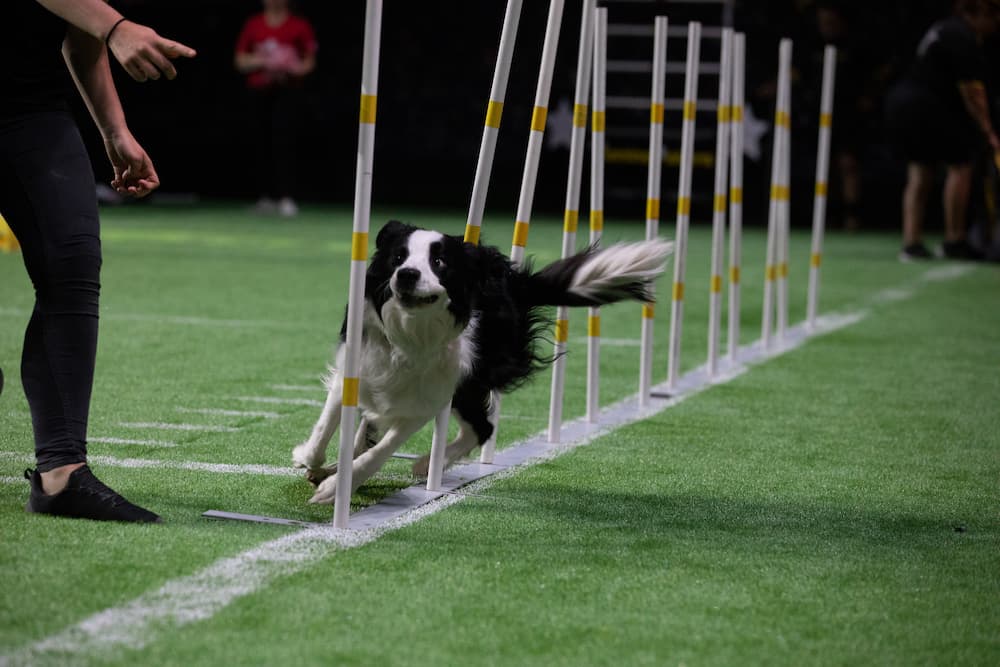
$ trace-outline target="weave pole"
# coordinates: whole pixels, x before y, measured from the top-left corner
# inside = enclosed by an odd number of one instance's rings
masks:
[[[725,230],[726,224],[729,148],[732,112],[730,105],[732,82],[731,78],[733,29],[725,28],[722,32],[718,100],[714,195],[713,200],[713,220],[712,235],[707,370],[710,377],[714,377],[718,370],[721,320]]]
[[[582,4],[580,36],[578,53],[570,152],[567,179],[567,187],[561,257],[568,258],[575,252],[579,213],[579,205],[588,112],[588,103],[592,65],[594,11],[596,0],[585,0]],[[558,306],[557,311],[554,336],[555,340],[548,429],[548,442],[560,443],[566,368],[565,352],[567,347],[569,327],[569,309],[565,306]]]
[[[552,0],[549,8],[540,67],[525,163],[517,209],[514,233],[510,257],[515,266],[523,262],[529,228],[538,168],[543,141],[547,114],[547,109],[564,4],[564,0]],[[482,448],[480,460],[483,463],[492,463],[495,451],[495,445],[498,429],[496,423],[492,435]],[[499,416],[501,399],[497,394],[493,406],[493,413]]]
[[[774,291],[777,274],[777,264],[779,239],[779,211],[781,199],[788,197],[787,188],[782,186],[785,133],[783,129],[789,122],[784,110],[784,102],[788,87],[791,61],[791,40],[782,39],[779,48],[779,70],[776,100],[771,177],[771,190],[769,207],[761,333],[761,343],[766,348],[772,344],[774,316]]]
[[[743,162],[744,149],[743,126],[745,87],[745,34],[736,32],[733,39],[732,62],[732,109],[729,220],[730,227],[729,262],[728,358],[731,363],[738,363],[740,335],[740,307],[741,287],[740,282],[742,243]]]
[[[814,329],[818,310],[820,272],[825,225],[828,185],[828,179],[835,77],[837,52],[835,46],[829,45],[825,47],[818,142],[810,265],[807,310],[807,326],[810,330]]]
[[[564,4],[564,0],[551,0],[543,45],[542,57],[531,122],[531,126],[517,210],[510,257],[515,266],[523,262],[529,229],[538,169],[548,111],[548,105]]]
[[[789,256],[790,206],[790,191],[791,133],[791,66],[789,66],[785,85],[785,93],[782,118],[783,123],[781,129],[784,134],[782,147],[781,180],[782,191],[778,204],[778,221],[777,270],[776,283],[777,305],[776,313],[777,319],[777,331],[779,342],[784,340],[788,325],[788,290]],[[788,50],[791,52],[791,42]]]
[[[466,242],[478,244],[499,131],[522,5],[522,0],[508,0],[501,34],[499,47],[486,115],[464,238]]]
[[[523,0],[509,0],[506,9],[484,126],[464,238],[466,242],[478,244],[501,121],[502,113]],[[448,426],[451,410],[450,401],[435,418],[435,427],[428,467],[427,491],[439,491],[443,473]],[[491,437],[483,446],[480,460],[487,463],[492,462],[495,449],[495,435]]]
[[[343,381],[342,406],[338,459],[338,477],[333,518],[333,525],[338,528],[347,528],[349,520],[353,467],[354,441],[358,409],[359,375],[370,216],[375,130],[382,5],[382,0],[368,0],[366,6],[359,122],[359,134],[348,307],[345,346],[345,366],[342,370]]]
[[[669,348],[667,390],[674,391],[679,377],[687,243],[690,218],[694,138],[695,132],[700,50],[701,23],[692,21],[688,26],[688,37],[681,152],[674,259],[674,273]]]
[[[606,118],[607,8],[595,9],[593,61],[593,79],[591,135],[592,139],[591,154],[590,225],[589,243],[595,247],[600,246],[603,230],[605,136]],[[589,423],[598,422],[600,366],[600,308],[592,307],[588,309],[588,360],[586,418]]]
[[[654,37],[650,115],[650,128],[646,212],[646,240],[655,240],[659,233],[663,136],[666,54],[668,31],[668,17],[658,15],[654,20]],[[648,405],[651,393],[654,340],[654,327],[655,303],[647,303],[642,306],[642,318],[639,385],[639,402],[642,407]]]

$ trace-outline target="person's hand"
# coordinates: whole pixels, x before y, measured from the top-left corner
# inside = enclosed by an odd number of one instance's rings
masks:
[[[105,147],[114,170],[114,177],[110,184],[119,194],[140,198],[145,196],[160,186],[159,179],[148,155],[128,131],[105,138]]]
[[[171,60],[180,57],[192,58],[196,55],[195,50],[181,43],[161,37],[151,28],[126,20],[115,28],[107,41],[108,49],[133,79],[142,82],[149,79],[158,80],[162,74],[172,81],[178,74]]]

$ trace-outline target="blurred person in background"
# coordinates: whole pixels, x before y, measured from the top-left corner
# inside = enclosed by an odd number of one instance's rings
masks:
[[[112,187],[122,196],[143,197],[159,186],[159,178],[149,157],[129,130],[111,74],[109,52],[136,82],[177,76],[171,59],[196,55],[192,48],[162,37],[148,27],[131,22],[102,0],[4,0],[0,28],[0,87],[0,209],[20,243],[24,262],[35,291],[35,304],[25,332],[20,375],[31,414],[35,443],[36,469],[24,471],[30,485],[28,512],[100,520],[159,522],[159,516],[133,504],[102,483],[87,466],[87,429],[96,357],[102,256],[94,174],[88,154],[68,104],[74,83],[101,134],[113,171]]]
[[[933,257],[922,238],[927,202],[935,177],[935,167],[943,162],[946,167],[943,195],[944,221],[944,241],[940,252],[949,259],[982,260],[984,254],[969,244],[966,235],[966,220],[975,161],[987,145],[995,155],[1000,155],[1000,141],[991,120],[985,85],[988,64],[983,49],[983,40],[1000,28],[1000,0],[957,0],[953,15],[932,25],[919,44],[914,62],[909,70],[889,92],[886,102],[886,122],[893,145],[907,163],[907,175],[902,204],[903,226],[903,245],[899,257],[904,262]]]
[[[298,130],[303,118],[303,79],[315,69],[317,44],[313,28],[308,21],[292,12],[289,0],[263,0],[263,11],[247,19],[237,41],[234,59],[236,70],[245,75],[255,136],[250,139],[255,143],[260,195],[255,211],[261,214],[277,213],[286,217],[297,216],[298,208],[293,197]]]

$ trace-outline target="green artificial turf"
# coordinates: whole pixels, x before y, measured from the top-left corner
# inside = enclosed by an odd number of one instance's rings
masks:
[[[1000,469],[999,368],[1000,270],[979,266],[952,280],[921,280],[931,265],[900,265],[894,236],[830,234],[823,269],[823,310],[868,313],[860,323],[820,338],[655,416],[495,484],[474,497],[354,550],[330,549],[329,556],[192,624],[164,629],[143,649],[75,657],[72,664],[326,664],[471,665],[996,664],[1000,658],[1000,537],[996,484]],[[248,403],[240,396],[324,397],[317,379],[332,351],[345,303],[350,213],[341,209],[309,209],[296,221],[250,218],[233,206],[170,209],[130,207],[105,211],[102,329],[90,435],[171,440],[177,448],[91,444],[92,455],[183,461],[287,466],[291,447],[306,436],[319,408],[310,405]],[[0,573],[0,656],[17,650],[97,613],[292,530],[203,520],[199,513],[210,508],[327,521],[331,508],[304,505],[311,488],[297,478],[96,466],[107,483],[166,517],[162,526],[120,526],[28,516],[23,511],[27,484],[0,483]],[[18,257],[0,255],[0,364],[8,378],[0,403],[0,476],[15,477],[31,460],[30,422],[15,371],[32,296]],[[638,306],[606,308],[601,333],[622,343],[602,350],[602,403],[635,393],[638,364]],[[709,229],[692,227],[683,354],[685,370],[704,361]],[[544,429],[550,380],[544,375],[504,400],[500,447]],[[763,241],[760,230],[749,230],[745,242],[743,343],[759,336]],[[583,312],[573,312],[565,415],[583,412]],[[792,235],[791,322],[803,318],[809,235]],[[541,218],[533,225],[528,247],[540,263],[556,258],[561,225]],[[456,234],[465,223],[460,215],[383,209],[372,220],[397,217]],[[358,508],[407,483],[407,462],[393,460],[377,482],[354,497]],[[234,433],[184,433],[120,427],[123,422],[198,422],[240,428]],[[656,309],[656,381],[665,377],[669,303]],[[201,407],[277,412],[281,418],[236,418],[177,411]],[[508,248],[510,221],[491,217],[484,225],[484,242]],[[641,225],[608,221],[608,240],[641,238]],[[886,288],[910,288],[909,299],[872,301]],[[427,430],[405,449],[427,451]]]

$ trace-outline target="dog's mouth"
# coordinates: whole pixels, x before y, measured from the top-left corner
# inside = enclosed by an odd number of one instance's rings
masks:
[[[397,298],[402,305],[407,308],[417,308],[429,305],[434,303],[438,300],[439,295],[420,296],[410,293],[406,293],[402,294],[396,294]]]

